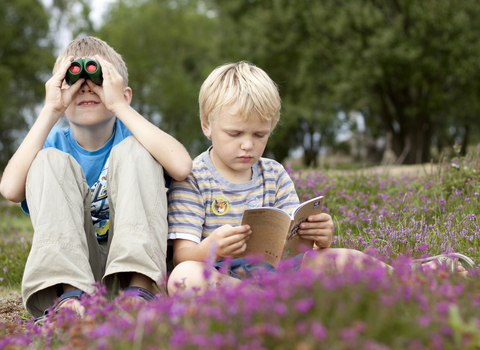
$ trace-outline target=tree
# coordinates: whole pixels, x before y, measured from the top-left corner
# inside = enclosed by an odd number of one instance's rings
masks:
[[[34,108],[45,96],[44,84],[51,71],[54,62],[52,42],[48,39],[49,29],[49,16],[39,0],[5,0],[0,3],[0,168],[4,167],[15,150],[17,137],[27,128],[26,116],[32,117],[34,113]]]
[[[311,33],[318,38],[329,37],[333,53],[337,60],[333,72],[338,83],[334,87],[336,99],[347,107],[357,109],[368,107],[370,115],[381,120],[384,130],[393,134],[392,145],[395,152],[406,164],[430,161],[430,149],[432,136],[443,133],[451,124],[446,120],[449,116],[466,121],[469,116],[476,116],[480,111],[476,98],[479,92],[478,87],[470,81],[478,80],[478,57],[480,52],[478,16],[480,12],[480,4],[467,0],[432,0],[428,1],[394,0],[379,1],[371,0],[343,1],[332,0],[313,5],[310,15]],[[317,12],[324,13],[326,9],[335,16],[327,25],[318,22]]]
[[[201,1],[180,1],[153,0],[138,2],[121,1],[113,4],[105,23],[96,34],[117,50],[126,61],[130,76],[129,83],[133,91],[133,104],[137,111],[177,138],[195,155],[206,148],[207,143],[201,131],[198,113],[198,94],[202,83],[213,68],[222,63],[217,58],[218,38],[221,33],[215,19]]]

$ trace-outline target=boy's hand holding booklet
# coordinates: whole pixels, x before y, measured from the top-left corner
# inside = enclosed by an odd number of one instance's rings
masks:
[[[263,254],[263,261],[277,267],[280,260],[289,258],[312,249],[314,242],[310,240],[303,239],[298,233],[299,225],[307,220],[310,215],[315,215],[322,212],[324,197],[320,196],[309,200],[299,205],[291,215],[280,209],[272,207],[264,207],[244,210],[241,225],[250,225],[252,233],[247,243],[247,247],[246,252],[242,255],[257,254]]]

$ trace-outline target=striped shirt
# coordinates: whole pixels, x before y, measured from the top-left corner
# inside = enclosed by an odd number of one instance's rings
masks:
[[[194,159],[192,173],[184,181],[174,181],[168,192],[168,209],[169,239],[186,239],[198,243],[219,227],[228,224],[235,226],[240,225],[244,209],[262,207],[276,207],[290,213],[300,204],[293,182],[281,164],[271,159],[261,158],[252,166],[252,179],[246,183],[238,184],[227,181],[215,168],[209,156],[209,149]]]

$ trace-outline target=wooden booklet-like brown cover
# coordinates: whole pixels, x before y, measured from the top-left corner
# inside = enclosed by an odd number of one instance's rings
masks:
[[[304,239],[298,234],[299,225],[307,220],[309,216],[321,213],[323,205],[324,197],[320,196],[301,203],[294,211],[291,215],[280,209],[272,207],[264,207],[244,210],[241,225],[250,225],[252,233],[247,243],[247,249],[243,255],[245,256],[250,254],[263,255],[263,261],[277,267],[280,260],[289,258],[304,252],[313,248],[313,241]]]

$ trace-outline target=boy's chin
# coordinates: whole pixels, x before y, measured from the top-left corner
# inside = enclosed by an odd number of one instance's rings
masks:
[[[251,170],[253,165],[257,161],[250,161],[252,162],[248,162],[236,164],[236,166],[232,167],[235,171],[240,172]]]

